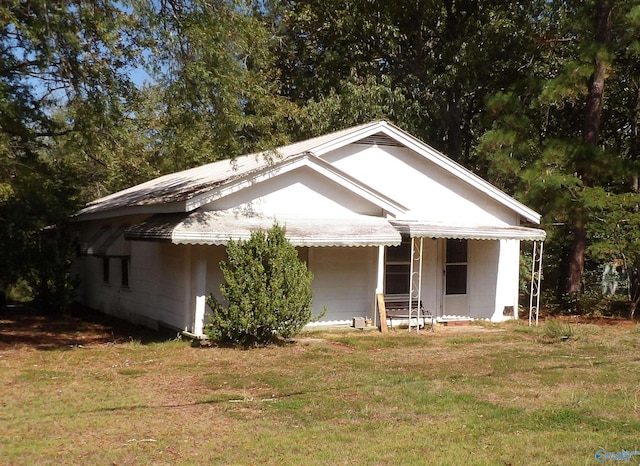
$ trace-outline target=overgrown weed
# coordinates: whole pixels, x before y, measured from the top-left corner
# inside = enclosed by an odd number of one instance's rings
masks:
[[[568,341],[576,336],[574,329],[570,324],[561,321],[557,319],[547,319],[545,322],[539,334],[541,340],[547,343],[555,343]]]

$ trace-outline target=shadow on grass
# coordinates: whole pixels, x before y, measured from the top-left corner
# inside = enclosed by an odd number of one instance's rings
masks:
[[[0,310],[0,350],[19,348],[31,348],[39,350],[55,350],[99,344],[114,344],[134,341],[141,344],[146,344],[168,340],[175,337],[176,333],[156,331],[131,324],[119,319],[111,317],[92,309],[77,305],[73,306],[68,313],[60,315],[54,315],[29,304],[10,304]]]

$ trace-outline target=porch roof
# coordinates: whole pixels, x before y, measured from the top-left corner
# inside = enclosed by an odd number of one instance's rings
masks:
[[[402,233],[407,234],[412,237],[442,238],[457,239],[497,240],[504,239],[512,239],[532,241],[540,241],[546,239],[546,232],[540,229],[516,226],[478,226],[435,224],[413,220],[390,220],[390,223]]]
[[[113,229],[108,225],[104,225],[99,228],[88,240],[80,244],[80,250],[81,254],[86,254],[99,256],[103,255],[118,256],[123,256],[128,255],[128,251],[122,250],[122,245],[118,246],[118,240],[129,225],[119,225]]]
[[[286,227],[286,236],[294,246],[388,246],[401,244],[401,234],[383,218],[364,215],[356,215],[340,218],[320,218],[279,215],[260,215],[253,213],[225,211],[206,211],[189,214],[156,214],[140,224],[129,227],[125,232],[125,240],[163,240],[178,244],[225,245],[231,240],[248,240],[253,231],[270,229],[276,221]]]

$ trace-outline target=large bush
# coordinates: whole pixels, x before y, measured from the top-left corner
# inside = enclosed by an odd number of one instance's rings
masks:
[[[276,223],[266,234],[262,231],[253,232],[249,241],[230,241],[227,247],[228,259],[220,263],[225,282],[220,287],[222,294],[229,305],[225,306],[212,295],[208,296],[207,303],[211,309],[210,319],[205,328],[206,335],[214,341],[237,344],[245,346],[268,343],[280,338],[290,338],[297,334],[311,319],[311,309],[312,291],[310,286],[313,276],[304,262],[299,259],[296,250],[285,237],[285,229]]]

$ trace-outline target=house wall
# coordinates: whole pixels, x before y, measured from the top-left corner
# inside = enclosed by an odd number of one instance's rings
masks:
[[[444,294],[444,253],[446,240],[442,239],[438,240],[425,238],[423,242],[422,299],[424,308],[437,317],[467,317],[499,321],[512,318],[503,314],[505,306],[517,306],[518,275],[519,265],[519,242],[515,240],[469,240],[468,247],[467,295],[460,297],[459,301],[464,304],[464,309],[452,310],[452,302],[447,309],[447,299]]]
[[[314,275],[313,286],[312,316],[318,316],[326,309],[325,315],[315,324],[350,323],[352,318],[357,316],[372,317],[375,310],[375,292],[377,261],[377,248],[372,247],[354,248],[309,248],[305,253],[309,269]],[[198,263],[202,260],[206,261],[206,285],[204,291],[206,297],[212,292],[221,303],[226,303],[220,291],[220,286],[224,279],[219,266],[220,261],[226,258],[225,248],[221,246],[191,246],[191,302],[188,309],[195,309],[195,301],[202,291],[198,289]],[[206,313],[210,312],[207,306]]]
[[[227,257],[223,246],[181,246],[156,242],[131,242],[129,287],[121,286],[120,258],[111,258],[110,284],[102,281],[102,257],[84,255],[74,264],[74,272],[83,278],[78,297],[82,303],[111,315],[154,328],[160,323],[192,332],[195,328],[194,315],[196,297],[200,294],[206,297],[211,293],[223,302],[219,287],[224,278],[218,264]],[[354,316],[373,317],[375,310],[375,295],[378,248],[308,248],[308,265],[314,275],[312,312],[315,317],[327,309],[319,323],[348,323]],[[503,314],[504,306],[512,306],[517,310],[519,242],[514,240],[497,241],[469,241],[468,274],[468,294],[469,312],[462,315],[495,321],[511,318]],[[443,240],[423,239],[422,299],[424,307],[436,316],[451,315],[443,307]],[[198,265],[202,259],[206,262],[206,284],[203,290],[197,289]]]
[[[357,316],[366,317],[373,317],[375,310],[375,295],[377,272],[378,249],[374,247],[324,247],[324,248],[309,248],[308,260],[309,268],[314,275],[312,285],[314,292],[312,305],[314,317],[318,315],[326,308],[328,312],[318,321],[325,324],[332,323],[350,323],[352,318]]]
[[[466,301],[468,308],[466,312],[460,313],[451,312],[444,308],[443,314],[447,316],[466,316],[476,319],[485,319],[493,321],[503,321],[514,317],[514,312],[504,315],[505,307],[511,306],[517,313],[518,299],[519,261],[519,240],[470,240],[468,244],[468,284]]]
[[[342,186],[320,175],[308,167],[302,167],[291,172],[287,172],[260,183],[249,187],[206,205],[202,210],[217,210],[236,209],[244,213],[251,212],[270,214],[284,213],[320,217],[334,217],[354,213],[373,215],[381,215],[381,208],[354,194]]]
[[[73,272],[82,278],[77,295],[77,301],[111,315],[153,328],[161,324],[192,332],[198,328],[194,318],[197,301],[213,293],[220,301],[225,302],[219,289],[224,277],[218,264],[227,257],[224,246],[193,246],[151,241],[127,241],[129,255],[129,286],[121,286],[121,258],[110,258],[110,283],[103,282],[103,267],[102,256],[88,255],[82,256],[74,262]],[[314,275],[312,312],[315,317],[327,310],[320,323],[350,323],[354,316],[372,317],[375,310],[375,290],[378,253],[375,247],[325,248],[310,248],[306,251],[308,266]],[[204,260],[204,276],[201,268]],[[204,287],[200,282],[204,278]]]
[[[89,255],[80,257],[74,264],[73,272],[81,278],[81,284],[77,294],[77,301],[111,315],[153,328],[157,328],[159,323],[187,331],[192,324],[190,314],[187,310],[191,306],[188,301],[190,277],[189,270],[190,263],[187,247],[155,242],[131,242],[129,261],[129,286],[121,285],[121,258],[110,258],[110,279],[108,284],[103,281],[103,257]]]
[[[516,240],[500,240],[500,256],[497,274],[495,313],[492,318],[493,321],[499,321],[518,317],[519,273],[520,249],[520,241]],[[505,306],[513,306],[513,314],[507,315],[505,311]]]
[[[518,217],[514,212],[498,203],[485,194],[468,185],[418,154],[406,148],[389,146],[382,147],[353,144],[336,151],[321,156],[325,160],[410,209],[404,218],[411,219],[418,219],[436,223],[479,225],[518,225]]]

